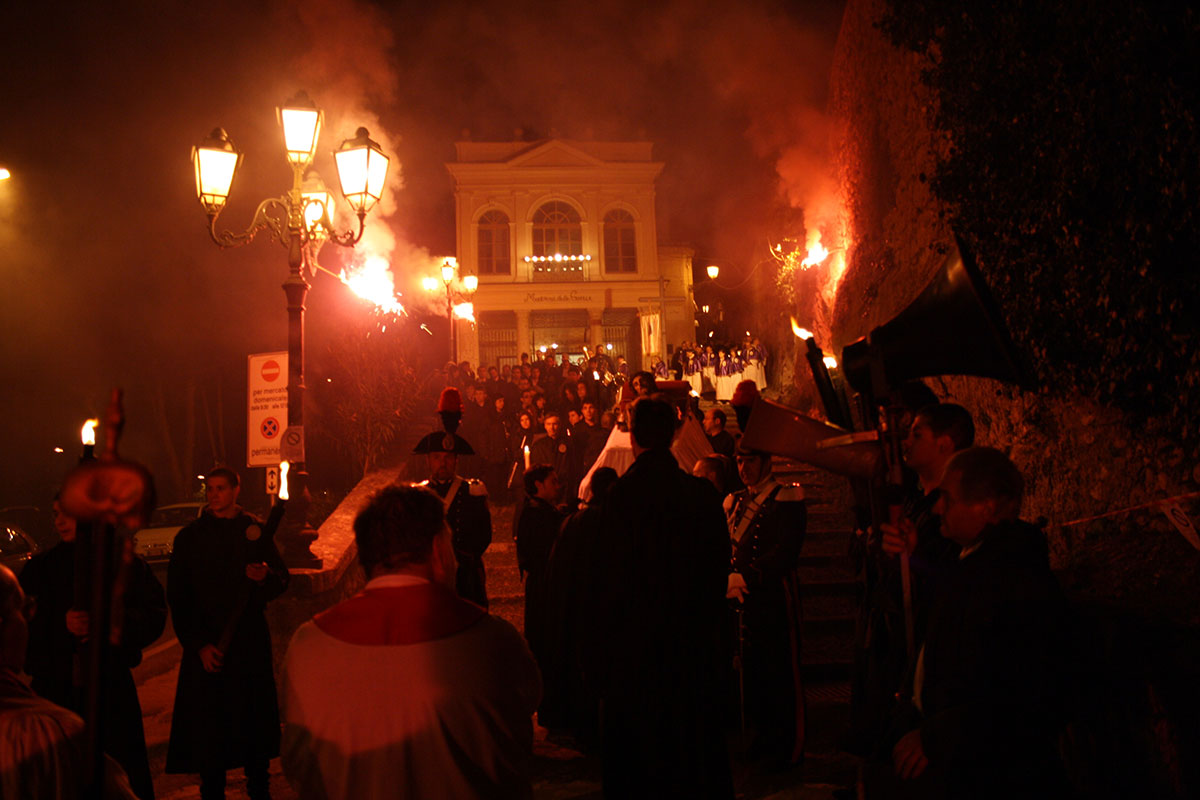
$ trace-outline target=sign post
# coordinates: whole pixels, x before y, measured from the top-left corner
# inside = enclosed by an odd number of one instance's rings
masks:
[[[280,461],[280,444],[287,421],[288,381],[288,359],[286,351],[250,355],[248,359],[247,422],[247,467],[277,467]]]

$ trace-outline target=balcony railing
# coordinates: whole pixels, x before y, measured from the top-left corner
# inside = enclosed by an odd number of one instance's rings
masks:
[[[556,254],[552,256],[526,256],[525,261],[530,264],[532,282],[580,282],[588,280],[588,270],[593,257],[589,255],[569,255]]]

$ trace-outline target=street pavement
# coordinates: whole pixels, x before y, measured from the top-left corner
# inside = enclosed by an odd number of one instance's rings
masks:
[[[841,717],[810,713],[809,749],[804,766],[787,773],[765,772],[737,757],[743,748],[738,736],[731,735],[735,783],[738,798],[821,800],[833,799],[835,789],[854,785],[854,760],[838,751],[834,743],[841,731],[831,729]],[[163,774],[180,654],[179,646],[169,626],[161,639],[145,651],[143,662],[134,672],[142,707],[152,774],[158,800],[180,800],[200,797],[195,776]],[[601,798],[599,760],[547,739],[545,729],[538,727],[534,749],[535,797],[544,800]],[[494,540],[485,557],[491,612],[522,629],[523,588],[518,575],[512,533],[512,506],[493,507]],[[271,790],[275,800],[296,798],[276,759],[271,765]],[[246,798],[242,776],[230,772],[228,798]],[[835,704],[844,700],[839,691],[832,691]],[[155,570],[165,585],[165,568]],[[813,730],[823,724],[830,730]]]

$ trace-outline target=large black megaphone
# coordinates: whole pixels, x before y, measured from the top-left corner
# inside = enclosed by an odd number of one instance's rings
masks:
[[[835,439],[848,439],[851,433],[843,429],[812,418],[794,409],[759,397],[755,402],[739,447],[785,456],[846,477],[870,479],[882,473],[883,451],[877,442],[849,442],[830,447],[821,444],[833,444]]]
[[[877,392],[881,389],[872,382],[872,358],[880,359],[887,388],[893,388],[911,379],[940,375],[967,375],[992,378],[1032,389],[1031,373],[1024,365],[1007,331],[1000,313],[970,255],[956,235],[955,243],[941,270],[914,301],[892,320],[872,330],[868,336],[846,346],[842,353],[843,372],[850,384],[860,392]]]

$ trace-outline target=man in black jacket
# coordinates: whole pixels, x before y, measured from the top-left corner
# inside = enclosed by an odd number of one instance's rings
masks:
[[[525,580],[524,634],[543,674],[547,671],[553,644],[550,628],[546,589],[546,579],[551,553],[557,540],[564,516],[557,506],[562,497],[563,487],[554,468],[550,464],[535,464],[523,477],[527,495],[516,526],[515,533],[519,571]],[[547,713],[546,701],[553,699],[546,695],[539,711],[539,719]],[[549,709],[552,717],[557,709]]]
[[[56,546],[33,557],[19,576],[24,592],[35,601],[35,611],[29,625],[26,671],[32,678],[32,688],[43,698],[82,714],[84,706],[84,687],[76,680],[84,653],[82,644],[88,633],[88,611],[74,607],[77,523],[54,502],[54,524],[61,540]],[[127,576],[124,583],[119,642],[111,650],[102,677],[108,690],[104,750],[125,769],[135,793],[143,800],[152,800],[154,795],[145,742],[142,714],[131,668],[141,663],[143,650],[160,636],[166,624],[167,610],[163,588],[144,560],[128,551]],[[89,556],[83,563],[92,564]]]
[[[283,593],[290,576],[272,540],[265,539],[259,522],[237,505],[239,478],[231,469],[217,468],[206,478],[206,507],[200,517],[177,534],[168,568],[168,596],[175,632],[183,648],[165,769],[169,773],[200,773],[202,799],[225,797],[226,770],[243,767],[247,778],[247,793],[252,800],[269,799],[268,762],[279,754],[280,724],[269,632],[264,612],[266,603]],[[238,600],[249,597],[243,607]]]
[[[635,461],[611,489],[596,545],[596,590],[598,597],[592,625],[600,641],[596,651],[603,654],[604,748],[603,786],[606,797],[731,798],[732,784],[722,722],[724,685],[729,662],[721,631],[726,611],[725,593],[730,562],[729,536],[717,494],[711,483],[681,471],[670,449],[676,422],[675,408],[662,400],[642,398],[632,408],[631,432]]]
[[[892,751],[894,773],[919,796],[942,798],[1062,797],[1063,777],[1055,746],[1059,724],[1066,622],[1065,599],[1049,567],[1046,540],[1041,530],[1018,519],[1023,491],[1021,474],[1007,457],[992,448],[973,447],[956,454],[947,465],[935,511],[942,517],[942,534],[962,548],[959,562],[946,578],[932,607],[925,643],[919,652],[910,686],[910,702],[899,712],[897,731],[903,731]]]

